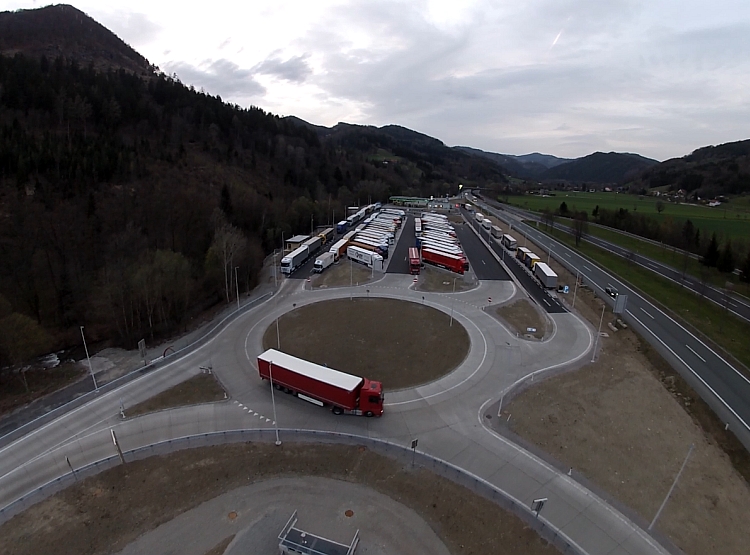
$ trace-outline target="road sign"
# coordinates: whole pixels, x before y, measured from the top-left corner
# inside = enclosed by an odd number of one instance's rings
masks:
[[[564,294],[568,294],[569,292],[569,286],[567,285],[566,284],[563,288],[563,292]]]
[[[488,304],[491,304],[492,300],[492,298],[490,297],[488,297]]]
[[[418,444],[418,439],[413,439],[411,442],[411,448],[415,450]]]
[[[140,354],[141,358],[146,358],[146,348],[145,339],[141,339],[138,343],[138,347]]]
[[[532,502],[531,508],[538,518],[539,513],[542,509],[545,503],[548,499],[546,498],[540,498],[538,499],[534,499]]]
[[[623,314],[627,303],[628,295],[618,295],[615,301],[615,306],[613,312],[616,314]]]

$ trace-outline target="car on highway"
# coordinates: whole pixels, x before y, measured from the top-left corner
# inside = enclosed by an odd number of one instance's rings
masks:
[[[617,289],[611,286],[606,286],[605,291],[608,295],[614,299],[618,297],[619,293]]]

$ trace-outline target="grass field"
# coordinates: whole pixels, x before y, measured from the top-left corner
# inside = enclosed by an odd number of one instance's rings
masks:
[[[575,248],[573,237],[555,229],[551,234],[557,239],[606,268],[651,298],[652,302],[656,302],[681,318],[712,341],[730,353],[744,365],[750,368],[750,344],[747,340],[750,325],[729,313],[724,309],[705,299],[701,298],[669,280],[657,276],[651,271],[631,263],[616,255],[607,252],[586,242],[582,242],[579,248]],[[539,230],[547,233],[551,233],[540,224]]]
[[[708,268],[702,265],[699,259],[691,257],[686,257],[681,252],[664,245],[656,245],[650,242],[620,233],[615,230],[589,225],[587,234],[620,246],[638,254],[670,266],[680,271],[684,271],[687,276],[692,276],[694,280],[720,288],[725,288],[728,281],[732,286],[732,291],[750,298],[750,284],[740,281],[736,275],[719,272],[716,268]],[[565,219],[559,219],[561,223],[572,227],[572,221]]]
[[[664,201],[665,209],[660,215],[656,209],[656,204],[659,199],[655,197],[613,193],[559,192],[554,196],[542,197],[535,195],[511,196],[506,199],[510,204],[533,211],[539,211],[545,208],[552,210],[558,209],[561,203],[565,202],[570,210],[585,211],[590,215],[596,206],[613,210],[623,208],[635,213],[644,214],[661,222],[670,217],[677,225],[681,225],[685,220],[690,219],[697,228],[701,229],[701,234],[704,239],[708,239],[712,233],[730,238],[734,241],[746,241],[750,234],[750,203],[745,199],[738,199],[714,208],[700,205],[684,204],[676,204]]]

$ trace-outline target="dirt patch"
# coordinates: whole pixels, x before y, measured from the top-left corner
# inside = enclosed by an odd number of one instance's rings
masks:
[[[311,283],[313,288],[341,287],[366,283],[372,281],[372,270],[358,263],[351,263],[347,260],[343,259],[337,263],[329,267],[320,274],[313,274],[311,278]],[[375,279],[383,275],[379,272],[375,272]]]
[[[509,326],[511,330],[523,337],[530,338],[543,339],[547,331],[547,318],[539,313],[526,299],[519,299],[509,304],[497,307],[494,311],[495,315]],[[530,328],[534,330],[530,332]]]
[[[363,447],[347,446],[274,445],[245,443],[218,447],[190,449],[162,457],[154,457],[120,466],[85,480],[38,504],[0,527],[0,552],[16,555],[36,555],[57,554],[94,555],[118,552],[139,536],[212,498],[247,484],[278,476],[321,476],[363,484],[406,505],[426,521],[454,554],[476,554],[485,553],[538,555],[559,552],[540,538],[518,518],[472,492],[426,470],[405,468],[395,461],[371,452]]]
[[[750,532],[745,523],[750,521],[750,490],[746,478],[750,473],[748,453],[733,435],[725,430],[715,415],[657,353],[633,332],[625,329],[600,340],[600,355],[596,362],[574,372],[549,379],[523,392],[504,408],[504,413],[512,415],[510,422],[512,430],[573,471],[573,476],[579,473],[650,522],[668,491],[692,443],[696,445],[694,452],[656,527],[672,539],[676,545],[689,554],[718,553],[746,553]],[[575,309],[597,326],[603,303],[588,289],[578,287]],[[572,293],[576,278],[553,261],[552,268]],[[604,322],[612,321],[613,315],[607,309]]]
[[[225,399],[225,391],[215,378],[213,374],[201,373],[134,406],[125,408],[126,417],[132,417],[160,410],[182,406],[213,402]]]
[[[205,553],[205,555],[223,555],[229,545],[232,541],[236,535],[231,535],[220,542],[214,547]]]
[[[385,390],[401,389],[432,381],[446,374],[458,366],[468,353],[470,343],[467,331],[454,319],[451,326],[449,315],[422,304],[392,299],[372,298],[354,298],[333,300],[311,304],[289,312],[279,319],[280,349],[289,354],[349,373],[381,381]],[[278,348],[275,323],[266,330],[263,340],[264,349]]]
[[[467,291],[476,287],[478,282],[473,281],[467,276],[456,276],[456,274],[436,268],[425,266],[421,271],[418,280],[416,290],[426,292],[449,293]]]

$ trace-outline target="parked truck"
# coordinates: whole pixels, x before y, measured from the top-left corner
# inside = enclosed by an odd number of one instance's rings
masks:
[[[467,264],[465,258],[461,256],[435,250],[428,248],[421,248],[422,260],[426,263],[432,264],[460,274],[464,274],[464,269]]]
[[[514,237],[508,234],[504,234],[502,240],[502,244],[506,249],[511,250],[515,250],[517,247],[517,242]]]
[[[303,246],[308,246],[308,258],[314,255],[319,251],[323,244],[323,240],[321,236],[317,235],[308,239],[308,240],[303,243]]]
[[[334,228],[328,228],[318,234],[318,236],[322,238],[322,243],[324,246],[333,240],[335,236],[335,232]]]
[[[497,239],[501,239],[503,235],[502,230],[501,228],[495,225],[494,224],[491,228],[491,233],[492,237]]]
[[[487,230],[490,230],[492,226],[491,220],[484,218],[481,223],[482,227]]]
[[[369,268],[373,268],[376,270],[383,271],[383,257],[375,252],[355,246],[347,246],[347,257],[356,262],[363,264]]]
[[[339,222],[336,225],[336,232],[339,234],[345,233],[347,231],[348,227],[348,221],[344,220]]]
[[[545,262],[537,262],[534,266],[534,274],[545,288],[552,289],[557,286],[557,275]]]
[[[313,270],[317,273],[321,273],[335,262],[335,253],[328,251],[319,256],[315,261]]]
[[[421,267],[421,263],[420,256],[418,249],[414,247],[409,247],[408,252],[409,266],[410,270],[410,274],[415,275],[420,274]]]
[[[303,245],[299,247],[287,255],[283,257],[280,264],[282,273],[288,275],[292,274],[297,269],[309,258],[309,250],[308,246],[303,244]]]
[[[329,250],[329,252],[333,253],[335,261],[339,260],[345,253],[349,241],[346,239],[341,239],[333,244]]]
[[[381,382],[374,381],[342,372],[295,357],[274,349],[269,349],[257,357],[259,376],[265,380],[269,380],[274,388],[288,393],[319,406],[330,407],[334,414],[347,414],[370,416],[382,416],[384,396]]]
[[[484,217],[484,216],[482,213],[478,212],[475,213],[475,218],[478,223],[480,223],[483,221]]]

